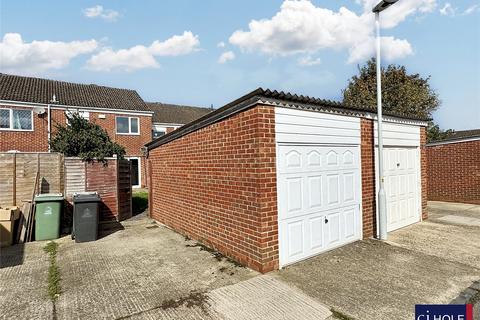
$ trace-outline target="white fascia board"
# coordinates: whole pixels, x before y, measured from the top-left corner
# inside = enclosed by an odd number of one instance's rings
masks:
[[[404,124],[427,127],[428,125],[428,121],[417,120],[401,118],[392,116],[387,116],[383,115],[383,121],[387,122],[403,124]],[[373,113],[365,113],[365,118],[375,120],[375,122],[378,118],[377,114]]]
[[[312,112],[330,114],[337,114],[341,115],[346,116],[376,120],[378,115],[375,113],[359,110],[350,110],[339,108],[330,110],[327,107],[323,110],[315,110],[315,106],[311,109],[294,107],[297,106],[304,106],[308,107],[310,104],[290,103],[285,103],[278,101],[271,101],[267,99],[265,100],[259,99],[256,104],[268,105],[276,107],[281,107]],[[402,117],[389,116],[383,115],[383,121],[397,123],[419,126],[428,126],[428,121],[417,120],[401,118]]]
[[[450,144],[467,142],[476,141],[480,141],[480,137],[471,137],[469,138],[465,138],[454,140],[444,141],[434,142],[426,144],[427,147],[434,146]]]
[[[182,126],[185,124],[173,123],[167,123],[153,122],[153,125],[163,126],[168,127],[172,127],[177,126],[175,127]]]
[[[82,106],[73,106],[57,104],[50,104],[50,108],[58,110],[79,109],[83,111],[94,112],[99,113],[122,114],[128,114],[146,116],[153,116],[154,111],[143,111],[135,110],[135,111],[123,109],[107,108],[88,107]],[[39,106],[43,106],[48,107],[48,104],[40,103],[25,102],[4,100],[0,100],[0,105],[10,106],[25,107],[29,107],[33,108]]]

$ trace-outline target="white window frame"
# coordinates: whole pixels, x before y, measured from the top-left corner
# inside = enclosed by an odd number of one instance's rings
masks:
[[[138,161],[138,185],[132,185],[132,188],[140,188],[142,185],[142,170],[141,157],[124,157],[128,160],[137,159]]]
[[[66,115],[70,116],[75,113],[78,113],[80,116],[88,121],[90,121],[90,112],[77,109],[68,109],[66,110],[65,111],[65,115],[68,116]],[[67,116],[66,119],[66,123],[68,126],[69,122]]]
[[[34,125],[33,110],[17,108],[0,108],[2,110],[9,110],[9,128],[0,128],[0,131],[13,131],[26,132],[30,132],[34,131]],[[31,129],[14,129],[13,126],[13,110],[30,111],[31,117]]]
[[[140,119],[139,117],[123,116],[116,116],[115,119],[115,131],[117,135],[140,135]],[[129,132],[127,133],[122,133],[118,132],[117,123],[117,118],[128,118],[128,122]],[[132,133],[131,130],[131,119],[133,119],[133,118],[137,119],[138,127],[138,132],[136,133]]]

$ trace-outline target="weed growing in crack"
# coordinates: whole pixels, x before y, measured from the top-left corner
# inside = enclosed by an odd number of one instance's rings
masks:
[[[44,248],[44,251],[49,255],[49,259],[48,280],[48,287],[47,291],[49,296],[52,301],[56,300],[61,292],[60,285],[60,274],[58,266],[56,261],[58,245],[56,242],[50,240]]]

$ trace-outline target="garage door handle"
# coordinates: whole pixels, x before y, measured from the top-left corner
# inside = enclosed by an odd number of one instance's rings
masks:
[[[325,219],[325,223],[328,223],[329,221],[326,217]]]

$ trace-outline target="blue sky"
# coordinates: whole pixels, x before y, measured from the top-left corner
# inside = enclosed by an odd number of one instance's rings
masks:
[[[136,89],[146,101],[157,101],[181,104],[219,107],[258,87],[276,89],[323,98],[339,100],[349,78],[357,72],[357,66],[372,54],[373,16],[368,12],[376,0],[314,1],[245,0],[240,1],[206,0],[120,1],[41,1],[1,0],[0,5],[0,67],[2,72],[30,75],[70,81]],[[402,0],[383,14],[382,27],[384,63],[404,64],[410,72],[431,77],[431,84],[439,93],[442,105],[433,117],[442,128],[460,129],[480,128],[480,1]]]

